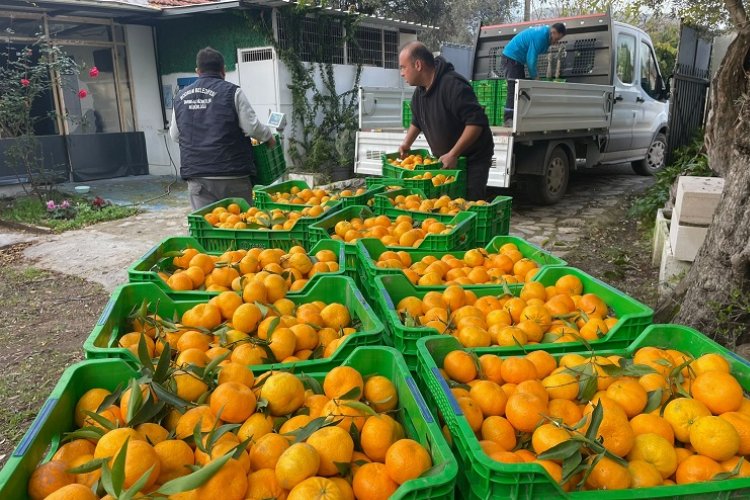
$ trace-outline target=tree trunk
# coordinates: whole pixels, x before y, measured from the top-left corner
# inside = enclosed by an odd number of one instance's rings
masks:
[[[725,179],[724,189],[704,243],[689,273],[678,288],[678,296],[684,292],[675,322],[695,327],[721,343],[733,348],[738,340],[748,342],[750,333],[750,80],[747,72],[750,67],[750,29],[747,25],[744,9],[733,11],[737,4],[736,0],[727,0],[727,7],[739,28],[737,37],[730,46],[711,87],[711,104],[706,133],[706,144],[710,167]],[[738,23],[738,19],[745,19],[744,24]]]
[[[531,12],[531,0],[524,0],[524,21],[528,21],[530,20]]]

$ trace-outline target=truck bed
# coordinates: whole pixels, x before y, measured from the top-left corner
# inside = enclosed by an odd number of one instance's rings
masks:
[[[488,185],[496,187],[509,187],[510,181],[514,142],[543,138],[588,136],[606,131],[611,121],[614,90],[612,86],[521,80],[516,84],[516,111],[512,128],[492,127],[495,149]],[[397,102],[405,95],[403,89],[370,88],[359,91],[367,105],[360,105],[360,130],[357,135],[355,173],[367,175],[381,175],[381,154],[396,152],[406,133],[401,123]],[[412,147],[417,148],[430,148],[421,134]]]

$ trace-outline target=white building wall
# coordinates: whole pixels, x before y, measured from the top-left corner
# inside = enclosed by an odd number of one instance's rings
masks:
[[[166,137],[163,122],[162,108],[152,34],[150,27],[137,25],[125,25],[128,56],[131,70],[131,77],[133,88],[137,130],[142,131],[145,136],[150,173],[156,175],[170,175],[175,172],[170,162],[164,139]]]

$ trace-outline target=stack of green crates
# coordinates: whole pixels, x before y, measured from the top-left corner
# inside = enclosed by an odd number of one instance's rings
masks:
[[[476,80],[471,82],[472,87],[480,105],[484,108],[491,126],[500,126],[503,122],[504,108],[507,95],[507,81],[500,79],[491,79],[489,80]]]

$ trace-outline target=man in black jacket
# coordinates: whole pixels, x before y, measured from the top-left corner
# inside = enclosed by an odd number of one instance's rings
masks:
[[[221,53],[208,47],[198,52],[196,59],[196,71],[199,77],[193,84],[181,90],[174,100],[170,134],[171,138],[179,143],[181,167],[180,176],[187,181],[191,205],[196,210],[226,197],[241,197],[252,203],[252,186],[250,178],[255,172],[250,138],[254,138],[272,148],[276,144],[271,130],[260,122],[243,92],[238,86],[226,81],[224,59]]]
[[[411,101],[412,121],[399,152],[406,155],[419,134],[423,132],[433,154],[438,155],[445,169],[455,169],[459,155],[467,158],[467,198],[471,200],[484,199],[494,148],[494,144],[487,117],[467,80],[453,70],[453,65],[441,57],[434,58],[431,52],[420,42],[411,42],[403,48],[399,57],[400,74],[409,84],[417,87]]]

